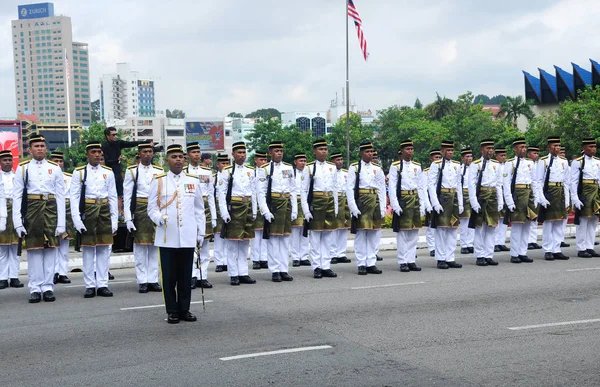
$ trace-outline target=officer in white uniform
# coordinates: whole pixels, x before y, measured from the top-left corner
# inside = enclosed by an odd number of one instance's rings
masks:
[[[58,238],[60,244],[57,250],[57,254],[55,268],[54,283],[70,284],[71,282],[67,275],[68,271],[69,255],[69,241],[74,237],[74,230],[71,216],[70,215],[70,206],[69,193],[72,175],[70,173],[64,172],[64,155],[62,152],[54,151],[51,154],[51,160],[59,165],[59,166],[63,172],[65,188],[66,225],[66,232]]]
[[[309,239],[303,235],[304,227],[304,216],[301,204],[301,195],[300,190],[304,187],[303,182],[304,174],[303,172],[306,166],[307,158],[305,153],[297,153],[294,158],[294,174],[297,191],[297,195],[296,199],[299,213],[298,212],[298,217],[292,224],[292,232],[290,242],[290,254],[292,261],[294,267],[305,266],[311,266],[311,264],[308,256],[309,246]]]
[[[505,244],[506,242],[506,237],[508,225],[503,223],[504,217],[504,213],[501,212],[498,225],[496,228],[494,253],[495,252],[511,251]],[[499,148],[495,148],[495,159],[499,162],[502,173],[502,180],[503,182],[507,174],[505,170],[506,158],[506,148],[502,147],[497,147]],[[506,207],[504,207],[502,212],[506,211]]]
[[[221,232],[222,220],[219,208],[219,202],[218,204],[219,197],[217,193],[218,179],[218,174],[223,171],[224,168],[230,164],[229,157],[225,154],[217,154],[217,172],[213,174],[214,183],[213,194],[215,201],[217,216],[216,218],[217,222],[216,227],[214,230],[214,238],[213,250],[214,256],[215,272],[220,272],[227,271],[227,255],[225,249],[225,239],[221,238]]]
[[[4,150],[0,152],[0,158],[2,181],[1,183],[4,188],[4,196],[6,199],[6,207],[7,213],[5,230],[0,233],[0,290],[9,287],[20,288],[24,286],[19,279],[19,272],[20,258],[17,254],[18,239],[13,226],[12,217],[12,197],[14,174],[12,170],[13,162],[13,156],[10,150]]]
[[[537,242],[538,236],[538,222],[531,222],[530,225],[528,240],[528,250],[543,249]],[[536,169],[539,161],[539,147],[530,146],[527,150],[527,157],[534,162],[534,167]],[[534,170],[535,175],[535,169]]]
[[[465,211],[461,214],[460,219],[459,233],[460,237],[459,240],[461,248],[461,254],[465,254],[474,253],[474,242],[475,230],[468,227],[471,210],[470,202],[468,201],[469,197],[468,188],[468,174],[469,168],[472,164],[473,160],[473,154],[472,149],[468,148],[461,151],[461,157],[462,163],[460,167],[461,171],[461,184],[463,187],[463,196]]]
[[[190,313],[191,293],[192,263],[196,247],[202,245],[204,241],[205,226],[205,210],[202,190],[199,185],[197,176],[182,173],[184,161],[183,148],[177,144],[168,145],[166,161],[169,167],[169,172],[156,176],[152,181],[148,201],[148,214],[157,227],[155,233],[154,244],[159,247],[164,296],[168,323],[173,324],[177,323],[181,320],[188,321],[196,321],[197,317]]]
[[[427,211],[426,222],[426,242],[430,257],[435,257],[435,228],[430,227],[430,223],[429,221],[431,216],[432,210],[431,203],[426,210]],[[430,200],[428,192],[428,179],[430,167],[425,169],[424,170],[422,176],[423,180],[423,184],[427,192],[428,203],[430,203]],[[432,164],[436,161],[441,159],[441,152],[438,148],[430,151],[430,163]]]
[[[254,222],[255,230],[255,238],[252,240],[250,252],[251,256],[253,270],[267,269],[269,268],[268,263],[267,240],[262,237],[263,235],[264,219],[257,202],[256,204],[259,211]],[[255,168],[255,180],[257,184],[259,183],[256,177],[259,168],[267,163],[267,152],[261,150],[255,152],[254,156]],[[258,193],[258,186],[255,191]]]
[[[346,195],[346,185],[348,174],[348,170],[343,168],[344,160],[342,153],[335,153],[330,156],[330,161],[336,165],[336,189],[338,193],[338,201],[337,228],[334,232],[334,236],[332,246],[332,253],[331,251],[332,262],[341,263],[350,263],[351,261],[347,256],[347,249],[348,231],[350,227],[350,215]]]
[[[148,199],[151,182],[154,177],[163,173],[163,168],[151,164],[154,156],[153,144],[149,142],[137,145],[140,158],[139,164],[130,167],[126,170],[123,189],[124,197],[124,214],[128,230],[134,237],[134,243],[133,248],[138,288],[139,293],[157,292],[162,291],[159,282],[158,248],[154,244],[154,224],[147,214]],[[132,213],[132,204],[136,212]],[[132,197],[135,188],[135,199]]]

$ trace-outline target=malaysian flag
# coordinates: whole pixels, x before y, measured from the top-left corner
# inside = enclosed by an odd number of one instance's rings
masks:
[[[65,63],[66,79],[69,80],[70,80],[70,67],[69,62],[68,55],[65,49]]]
[[[358,12],[354,4],[353,0],[348,0],[348,16],[352,18],[354,22],[357,32],[360,47],[363,53],[363,56],[366,62],[369,55],[367,48],[367,42],[364,36],[362,28],[362,21]]]

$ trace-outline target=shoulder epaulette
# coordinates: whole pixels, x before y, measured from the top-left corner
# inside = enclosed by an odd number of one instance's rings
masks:
[[[77,167],[76,166],[75,170],[82,170],[86,168],[86,165],[81,166]]]
[[[414,161],[411,162],[416,165],[421,166],[421,163]]]
[[[347,169],[343,168],[341,169],[342,171],[347,173],[349,171]]]
[[[232,165],[227,165],[229,166],[225,166],[223,170],[227,170],[232,168]]]
[[[186,173],[185,172],[186,176],[191,177],[195,179],[199,179],[199,178],[198,176],[193,174]]]
[[[307,165],[311,165],[315,164],[315,161],[310,161],[312,162],[307,163]]]
[[[255,168],[256,167],[246,164],[244,164],[244,166],[250,169],[254,170]]]
[[[212,169],[208,167],[204,166],[200,166],[202,167],[200,168],[208,171],[212,171]]]
[[[453,163],[459,164],[461,163],[455,160],[451,160]]]
[[[164,173],[156,175],[155,174],[154,178],[161,178],[167,176],[167,173]]]
[[[561,156],[559,156],[560,159],[567,160],[565,157]]]
[[[372,164],[376,166],[381,167],[381,165],[380,164],[376,162],[372,162]]]
[[[32,160],[25,160],[27,161],[20,162],[19,165],[25,165],[31,161]]]
[[[63,172],[63,176],[64,175],[71,177],[72,177],[72,174],[67,172]]]
[[[392,165],[399,165],[400,163],[400,161],[396,161],[392,162]]]
[[[442,163],[442,159],[438,160],[435,160],[434,163],[441,164]]]
[[[513,158],[507,159],[506,162],[513,162],[511,161],[515,160],[514,156]]]
[[[490,161],[496,163],[500,163],[498,161],[494,159],[490,159]]]
[[[132,165],[126,168],[129,169],[127,170],[136,168],[139,166],[137,165]]]
[[[524,160],[530,161],[534,161],[532,159],[525,157]]]
[[[584,156],[580,156],[580,157],[575,158],[575,160],[580,161],[584,158]]]
[[[53,165],[58,166],[59,166],[57,163],[51,160],[47,160],[47,162]]]
[[[358,165],[358,162],[355,162],[351,164],[351,166],[355,166]]]
[[[599,160],[600,160],[600,158],[595,156],[593,156],[594,159]],[[583,156],[582,155],[582,157],[583,157]]]
[[[112,171],[112,169],[111,168],[104,165],[101,165],[102,168]]]
[[[285,162],[282,163],[285,165],[292,166],[292,164]]]
[[[478,159],[473,162],[474,163],[476,164],[481,163],[482,159]]]
[[[429,167],[425,169],[424,172],[428,172],[430,168]]]
[[[335,163],[328,161],[326,161],[326,163],[331,165],[335,165]]]
[[[544,160],[548,158],[549,156],[550,155],[546,155],[542,157],[541,156],[540,160]]]

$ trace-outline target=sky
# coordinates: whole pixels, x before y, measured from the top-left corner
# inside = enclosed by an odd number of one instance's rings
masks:
[[[99,1],[57,0],[54,4],[55,14],[71,16],[74,40],[89,43],[92,100],[97,100],[99,79],[102,74],[115,72],[117,62],[128,62],[134,70],[157,78],[157,109],[182,109],[190,117],[225,115],[233,111],[245,114],[260,108],[276,108],[281,111],[326,111],[337,93],[340,99],[345,82],[345,0],[339,0],[170,0],[103,0]],[[554,74],[553,64],[571,72],[571,61],[590,69],[589,58],[600,60],[600,30],[596,27],[600,14],[600,3],[596,0],[505,0],[501,2],[466,0],[438,1],[387,0],[354,0],[361,16],[370,54],[368,61],[363,60],[353,24],[349,29],[350,95],[360,110],[378,110],[394,105],[413,105],[417,97],[425,104],[432,102],[437,94],[452,98],[469,91],[478,94],[524,95],[523,69],[536,75],[538,66]],[[28,2],[3,0],[0,8],[0,117],[14,117],[16,113],[10,20],[17,19],[17,5]]]

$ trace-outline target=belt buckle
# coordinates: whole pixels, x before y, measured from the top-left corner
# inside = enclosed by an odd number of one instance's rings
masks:
[[[49,194],[45,193],[46,194],[40,194],[40,198],[46,201],[48,200],[48,198]]]

